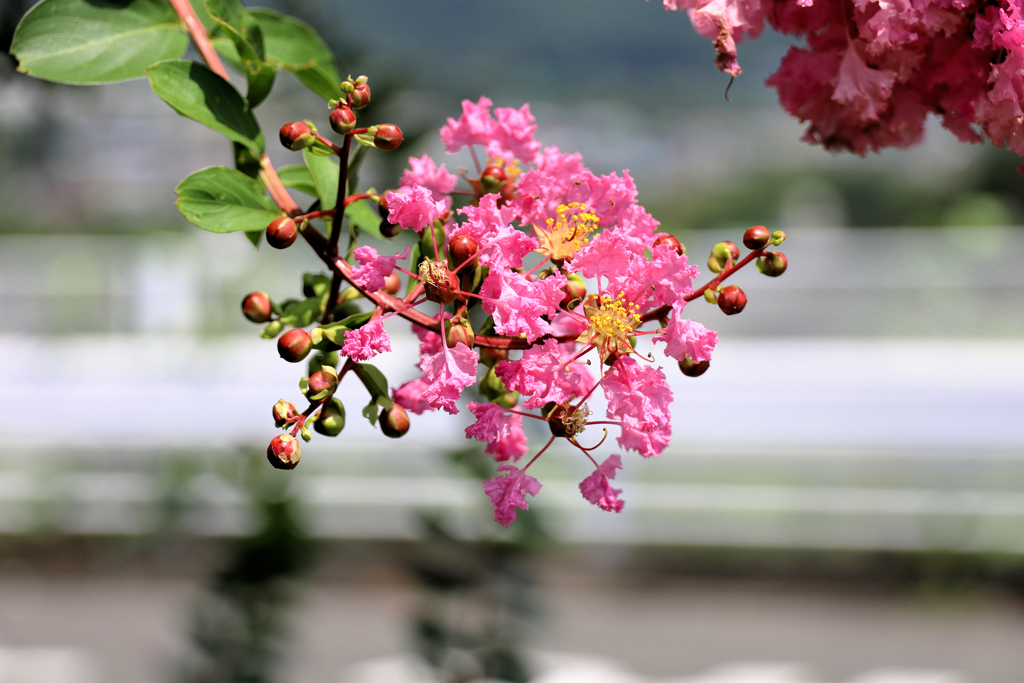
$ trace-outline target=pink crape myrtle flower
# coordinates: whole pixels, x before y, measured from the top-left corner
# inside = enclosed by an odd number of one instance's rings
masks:
[[[375,292],[384,287],[386,277],[392,274],[398,260],[403,260],[408,258],[410,250],[409,246],[401,253],[394,256],[380,256],[375,248],[370,246],[364,246],[356,248],[353,253],[360,265],[352,271],[352,280],[367,292]]]
[[[510,162],[517,158],[527,163],[533,162],[541,146],[534,138],[535,120],[527,103],[518,109],[498,107],[491,116],[492,101],[484,96],[475,104],[468,100],[462,102],[463,112],[458,120],[450,118],[441,130],[441,138],[448,154],[454,154],[466,146],[479,145],[485,148],[488,156]]]
[[[584,498],[588,501],[606,511],[621,512],[625,503],[617,496],[622,493],[622,489],[616,489],[611,486],[610,481],[615,478],[616,470],[622,469],[621,456],[613,454],[597,467],[593,473],[580,482],[579,488]]]
[[[538,281],[532,281],[514,271],[497,269],[491,271],[480,290],[484,310],[494,318],[495,330],[501,334],[512,336],[524,335],[527,341],[531,342],[551,332],[550,324],[541,317],[556,313],[564,295],[563,289],[567,281],[564,275],[558,273]]]
[[[553,339],[546,339],[542,344],[533,346],[523,352],[523,357],[519,360],[500,361],[495,367],[495,372],[509,390],[519,392],[527,398],[523,406],[531,409],[540,407],[549,402],[562,403],[588,394],[594,387],[595,381],[586,365],[569,361],[573,356],[572,345],[564,349]]]
[[[672,432],[670,408],[673,396],[661,369],[640,364],[631,357],[620,357],[615,361],[612,371],[607,374],[602,382],[602,387],[608,402],[608,417],[622,422],[621,433],[617,440],[621,447],[636,451],[646,458],[656,456],[668,445]]]
[[[474,238],[478,245],[478,257],[480,264],[500,269],[522,268],[523,264],[523,257],[537,249],[538,245],[537,241],[511,226],[515,213],[511,207],[498,207],[498,196],[494,194],[486,194],[480,199],[479,206],[469,206],[459,209],[458,213],[466,216],[467,220],[460,224],[455,225],[449,234],[450,238],[465,234]]]
[[[430,190],[422,186],[415,186],[386,193],[385,197],[389,211],[388,220],[392,223],[400,226],[405,229],[412,229],[419,233],[443,215],[447,209],[444,202],[434,201]]]
[[[516,520],[516,508],[525,510],[529,507],[524,495],[536,496],[543,486],[533,477],[528,475],[512,464],[504,464],[499,466],[498,470],[507,474],[500,474],[483,484],[484,491],[489,497],[494,510],[494,520],[503,526],[508,527]]]
[[[390,338],[380,319],[375,319],[356,329],[347,331],[341,352],[355,362],[365,362],[381,353],[391,351]]]
[[[446,125],[441,128],[440,135],[448,154],[454,154],[466,146],[475,145],[487,146],[494,134],[497,123],[491,116],[490,111],[493,102],[488,97],[482,97],[475,104],[469,100],[463,100],[462,105],[463,112],[458,120],[449,117]]]
[[[488,443],[485,452],[494,456],[499,462],[513,459],[517,461],[527,452],[527,440],[522,427],[522,416],[515,414],[506,414],[506,410],[493,403],[481,403],[469,402],[466,407],[478,418],[476,422],[465,429],[466,437]]]
[[[416,414],[422,414],[426,412],[433,411],[434,409],[423,396],[424,392],[429,386],[423,376],[405,383],[399,387],[392,389],[392,400],[407,410]]]
[[[458,342],[453,349],[443,344],[439,353],[421,356],[419,367],[424,373],[424,382],[428,385],[423,392],[423,397],[430,407],[435,409],[442,408],[450,414],[458,414],[457,402],[461,396],[462,390],[476,382],[477,354],[464,344]]]
[[[416,186],[422,186],[430,191],[433,200],[445,202],[446,206],[450,205],[451,198],[450,194],[455,188],[458,182],[457,176],[447,172],[445,164],[438,165],[426,153],[419,158],[409,157],[408,161],[411,168],[404,171],[400,181],[402,187],[414,188]]]
[[[673,316],[663,334],[653,336],[653,342],[662,342],[666,343],[665,354],[677,361],[681,361],[688,356],[695,362],[710,361],[712,353],[718,341],[718,333],[708,329],[702,324],[682,317],[682,306],[673,307]]]

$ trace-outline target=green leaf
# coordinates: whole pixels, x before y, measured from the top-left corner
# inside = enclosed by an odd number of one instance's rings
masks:
[[[277,67],[292,72],[305,86],[325,99],[342,99],[340,80],[333,55],[323,40],[311,26],[298,20],[268,9],[254,8],[249,13],[259,22],[263,35],[266,60]]]
[[[296,164],[278,168],[277,173],[283,184],[287,187],[295,189],[312,196],[317,197],[317,192],[308,168],[303,164]]]
[[[222,33],[233,43],[238,56],[238,65],[247,79],[247,100],[250,107],[255,107],[264,100],[272,88],[276,72],[274,66],[264,61],[264,44],[262,32],[259,24],[241,4],[238,0],[207,0],[206,7],[209,13],[218,24]]]
[[[263,235],[265,231],[250,231],[244,233],[247,239],[258,249]]]
[[[343,325],[349,329],[357,329],[365,325],[373,317],[373,312],[361,312],[349,316],[341,320],[338,324]]]
[[[370,402],[363,408],[361,412],[364,417],[366,417],[372,426],[376,426],[378,415],[378,407],[376,397],[371,397]]]
[[[332,280],[331,276],[320,273],[303,273],[302,278],[303,288],[303,292],[306,297],[324,297],[328,294]]]
[[[275,320],[268,323],[263,329],[260,334],[261,337],[265,339],[272,339],[277,337],[283,329],[283,325],[279,320]]]
[[[261,169],[260,160],[256,159],[248,148],[234,141],[232,144],[235,161],[235,168],[252,178],[257,178]]]
[[[114,82],[146,76],[146,67],[158,61],[182,56],[188,45],[188,37],[181,32],[179,18],[169,4],[162,0],[43,0],[29,11],[20,22],[13,37],[11,51],[19,61],[19,71],[41,79],[72,84],[93,84]]]
[[[378,368],[368,363],[359,363],[354,366],[354,370],[363,382],[367,389],[375,397],[388,397],[388,383],[385,377]]]
[[[307,167],[321,203],[321,210],[329,210],[335,208],[340,177],[340,166],[331,159],[311,153],[309,150],[303,150],[303,156]]]
[[[376,204],[367,200],[361,200],[350,204],[345,209],[345,215],[351,223],[357,226],[360,230],[377,238],[382,238],[379,227],[382,220],[376,207]]]
[[[313,297],[302,301],[294,303],[285,308],[281,321],[285,325],[293,327],[306,327],[316,320],[322,313],[322,297]]]
[[[255,118],[246,102],[231,85],[204,65],[186,60],[167,60],[150,66],[146,71],[154,91],[180,114],[196,121],[247,147],[256,158],[261,158],[265,147],[264,137]]]
[[[205,0],[189,0],[193,10],[208,33],[216,30],[219,26],[218,22],[208,13]]]
[[[186,177],[175,190],[179,197],[176,203],[178,209],[185,218],[202,229],[218,233],[264,231],[270,222],[281,215],[273,201],[265,195],[265,190],[261,181],[253,179],[234,169],[218,166],[200,170]]]

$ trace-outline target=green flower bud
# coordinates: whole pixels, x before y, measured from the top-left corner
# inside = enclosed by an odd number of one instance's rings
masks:
[[[313,425],[315,431],[326,436],[335,437],[345,428],[345,410],[343,405],[338,398],[333,398],[319,410]]]

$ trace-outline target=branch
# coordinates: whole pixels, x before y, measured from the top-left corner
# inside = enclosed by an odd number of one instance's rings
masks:
[[[183,22],[207,65],[212,71],[230,83],[231,79],[210,40],[205,29],[188,0],[169,0],[172,7]]]

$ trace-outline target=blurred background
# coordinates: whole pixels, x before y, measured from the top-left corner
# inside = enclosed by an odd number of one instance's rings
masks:
[[[0,613],[0,683],[270,682],[543,681],[547,683],[1020,683],[1024,678],[1024,267],[1024,179],[1006,150],[961,144],[936,124],[921,147],[862,158],[832,155],[798,141],[802,132],[763,83],[791,43],[773,33],[739,46],[744,72],[724,99],[728,78],[714,69],[711,42],[695,35],[685,15],[639,0],[290,1],[271,5],[315,25],[336,52],[341,73],[370,75],[376,120],[399,123],[408,141],[398,154],[370,154],[364,176],[368,185],[393,186],[407,157],[427,152],[454,169],[470,159],[444,156],[436,131],[464,99],[488,95],[501,107],[531,102],[541,143],[579,152],[597,173],[630,169],[644,204],[702,265],[711,245],[757,223],[788,231],[789,271],[776,281],[746,271],[736,278],[751,300],[742,315],[727,318],[699,300],[687,310],[722,336],[711,371],[696,380],[669,372],[675,397],[673,445],[656,460],[629,457],[619,480],[627,505],[617,516],[582,502],[575,485],[588,472],[573,452],[555,451],[537,464],[544,491],[508,532],[492,524],[479,483],[494,467],[463,438],[464,417],[415,416],[407,438],[388,441],[358,417],[362,388],[342,385],[351,420],[339,439],[316,437],[293,474],[269,470],[261,453],[275,431],[268,412],[277,398],[296,399],[297,372],[238,313],[243,294],[262,289],[279,299],[298,294],[301,272],[319,270],[309,251],[254,249],[243,236],[206,234],[186,223],[174,209],[174,185],[198,167],[231,163],[229,147],[215,134],[173,113],[141,81],[91,88],[52,85],[18,75],[9,58],[0,58]],[[324,104],[284,73],[258,115],[268,136],[287,120],[327,118]],[[395,327],[395,351],[379,363],[394,385],[414,376],[415,345]],[[0,39],[5,51],[27,1],[1,1]],[[272,146],[275,164],[295,163],[294,155]]]

